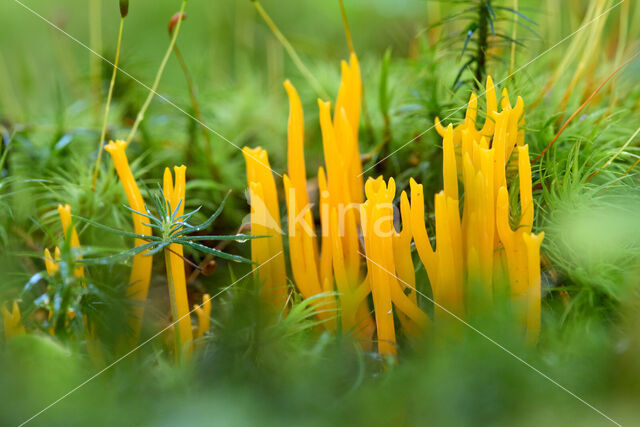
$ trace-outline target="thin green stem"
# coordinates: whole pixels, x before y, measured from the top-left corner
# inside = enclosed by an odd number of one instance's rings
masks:
[[[614,59],[614,64],[616,65],[620,63],[626,49],[627,44],[629,17],[629,12],[630,2],[626,2],[621,5],[619,21],[618,38],[618,42]],[[611,110],[618,100],[619,92],[614,92],[615,85],[613,83],[610,87],[610,92],[613,92],[609,105],[609,110]]]
[[[375,139],[372,122],[368,109],[366,99],[366,93],[363,85],[362,92],[362,111],[365,124],[365,128],[368,137],[370,141],[374,141]],[[352,38],[345,7],[344,6],[343,0],[339,0],[344,30],[348,48],[350,54],[354,54],[355,51]],[[360,126],[357,123],[356,126]]]
[[[151,89],[142,107],[137,116],[133,126],[126,140],[129,143],[135,135],[140,124],[144,118],[145,113],[151,102],[156,92],[163,73],[167,63],[175,44],[181,27],[182,19],[178,19],[175,30],[173,33],[170,44],[162,60],[161,64],[155,77],[155,79]],[[183,15],[187,0],[183,0],[181,6],[179,13],[179,17]]]
[[[185,77],[191,102],[195,115],[199,122],[199,126],[204,140],[206,160],[213,178],[215,180],[219,180],[219,175],[215,164],[213,161],[213,155],[211,149],[211,141],[208,130],[204,127],[204,118],[196,96],[195,86],[193,79],[182,54],[177,44],[174,47],[174,52]]]
[[[489,19],[491,19],[489,11],[491,0],[482,0],[478,7],[478,30],[477,41],[476,64],[475,77],[478,90],[481,90],[481,86],[485,76],[486,76],[486,62],[488,46],[488,35]]]
[[[91,49],[95,52],[101,53],[102,49],[102,36],[101,13],[101,0],[89,0],[90,45]],[[95,55],[90,55],[89,63],[90,69],[90,74],[91,90],[93,97],[93,103],[94,122],[97,124],[99,120],[100,110],[101,86],[101,62],[99,57]]]
[[[303,63],[293,47],[290,43],[280,31],[261,5],[258,0],[251,0],[259,14],[276,37],[281,43],[285,49],[300,72],[308,81],[318,95],[324,99],[329,99],[328,95],[321,85],[308,68]]]
[[[518,14],[514,13],[513,16],[514,16],[512,32],[511,38],[512,38],[511,44],[510,61],[509,75],[512,77],[515,64],[516,39],[517,33],[517,26]],[[514,0],[513,7],[514,11],[517,12],[518,10],[518,0]]]
[[[103,150],[102,147],[106,136],[106,132],[111,101],[117,73],[123,33],[124,22],[124,18],[121,18],[117,43],[117,46],[113,70],[108,93],[100,139],[99,140],[97,158],[92,181],[92,191],[95,192]]]
[[[345,31],[345,35],[347,42],[348,48],[350,53],[354,53],[354,47],[348,23],[345,9],[343,0],[339,0],[340,7],[341,13],[342,18]]]

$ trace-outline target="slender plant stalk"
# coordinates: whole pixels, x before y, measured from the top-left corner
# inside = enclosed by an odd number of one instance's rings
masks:
[[[339,0],[341,13],[342,18],[345,31],[345,34],[349,51],[351,53],[355,52],[354,51],[354,47],[349,27],[343,0]]]
[[[511,45],[510,62],[509,75],[512,77],[515,64],[516,39],[517,35],[517,26],[518,14],[514,12],[513,16],[514,16],[512,33],[511,38],[512,38]],[[513,7],[514,11],[518,12],[518,0],[514,0]]]
[[[637,159],[631,167],[626,170],[624,174],[623,174],[615,180],[608,184],[604,191],[614,184],[618,182],[628,175],[639,163],[640,165],[640,159]]]
[[[89,0],[90,45],[91,49],[95,52],[101,53],[102,47],[101,5],[101,0]],[[96,55],[90,55],[90,75],[91,89],[93,96],[93,105],[94,119],[97,125],[100,115],[101,81],[101,59]]]
[[[594,71],[600,52],[600,47],[602,43],[603,29],[607,19],[599,19],[592,27],[581,53],[581,57],[572,78],[567,86],[566,91],[562,99],[560,106],[561,111],[565,110],[575,88],[580,81],[585,80],[582,78],[586,75],[587,83],[582,100],[591,88],[593,81]],[[608,4],[604,1],[601,8],[597,11],[599,15],[602,9]]]
[[[562,60],[558,66],[554,67],[554,72],[547,82],[537,99],[529,106],[529,110],[532,110],[538,106],[542,101],[544,97],[551,89],[560,77],[566,75],[568,66],[580,52],[585,49],[584,44],[588,36],[588,31],[581,31],[575,34],[563,56]],[[596,9],[599,5],[595,2],[591,2],[579,26],[584,27],[591,24],[593,20],[602,9]]]
[[[630,137],[616,152],[612,157],[607,160],[604,165],[587,178],[587,182],[591,180],[595,176],[612,163],[633,141],[640,132],[640,127],[638,127],[634,133]]]
[[[477,88],[481,90],[482,83],[486,74],[486,63],[488,44],[488,35],[489,19],[491,19],[489,15],[489,9],[491,0],[484,0],[479,4],[478,17],[478,37],[477,42],[476,65],[475,76]]]
[[[106,132],[111,101],[117,73],[124,25],[124,17],[121,17],[115,58],[113,70],[108,93],[100,139],[99,140],[97,157],[92,182],[92,191],[95,192],[102,155],[102,146],[106,136]]]
[[[177,44],[174,44],[174,53],[182,70],[185,77],[191,102],[195,115],[199,122],[199,126],[204,140],[206,160],[213,179],[217,181],[220,177],[215,164],[213,161],[213,155],[211,149],[211,141],[209,133],[204,124],[204,118],[197,99],[196,94],[194,81],[181,52]]]
[[[145,113],[151,102],[156,92],[163,73],[169,58],[174,47],[181,27],[182,19],[179,19],[174,32],[173,33],[170,44],[163,58],[154,80],[152,87],[142,107],[137,116],[133,126],[126,140],[129,143],[135,135],[140,124],[144,118]],[[184,12],[187,0],[183,0],[181,6],[179,13],[181,17]]]
[[[629,31],[629,14],[630,2],[624,2],[621,6],[619,26],[618,33],[618,41],[616,49],[615,60],[615,65],[619,64],[622,59],[624,52],[626,48],[628,35]]]
[[[196,266],[190,275],[187,279],[187,284],[190,284],[194,282],[200,274],[207,275],[211,270],[210,266],[212,261],[214,261],[213,267],[215,267],[214,255],[209,254],[201,261],[199,266]],[[241,234],[250,231],[250,224],[245,223],[238,228],[235,234]],[[215,249],[222,252],[231,241],[227,240],[226,241],[222,241],[216,245]]]
[[[273,21],[263,8],[258,0],[252,0],[253,3],[257,11],[276,37],[281,43],[302,75],[306,78],[309,83],[314,89],[319,96],[325,99],[329,99],[328,95],[319,82],[304,64],[291,44],[281,32]]]
[[[618,40],[614,62],[615,66],[619,64],[623,56],[626,49],[629,30],[629,8],[630,2],[624,2],[621,6],[618,36]],[[609,111],[615,105],[618,99],[618,92],[615,92],[611,98],[609,106]],[[615,86],[613,83],[610,88],[613,93]]]
[[[365,128],[368,136],[371,141],[374,141],[375,139],[372,122],[368,111],[365,91],[363,86],[362,91],[362,110],[364,118],[365,124]],[[350,53],[355,53],[353,42],[349,25],[343,1],[344,0],[340,0],[340,6],[342,19],[348,48]],[[359,124],[354,124],[355,126],[359,126]]]

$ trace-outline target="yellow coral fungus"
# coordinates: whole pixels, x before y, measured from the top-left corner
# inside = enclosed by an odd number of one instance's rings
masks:
[[[193,309],[197,316],[198,320],[198,326],[195,335],[195,339],[201,338],[207,333],[209,332],[210,327],[211,305],[211,298],[209,294],[204,294],[202,298],[202,305],[194,305]]]
[[[498,282],[504,278],[503,265],[507,265],[507,275],[518,318],[523,322],[529,342],[535,342],[539,331],[540,317],[540,277],[539,254],[543,233],[539,235],[530,234],[534,218],[530,164],[528,148],[524,143],[524,103],[520,97],[512,108],[506,89],[502,91],[501,112],[497,112],[498,104],[493,82],[488,77],[486,89],[487,117],[481,130],[476,128],[477,98],[472,93],[464,123],[454,128],[450,125],[445,129],[436,118],[436,129],[443,137],[443,168],[444,190],[436,196],[436,250],[432,249],[424,222],[424,198],[421,185],[411,181],[412,198],[411,205],[413,234],[418,252],[427,270],[436,304],[464,318],[478,303],[476,296],[483,296],[479,300],[491,303]],[[520,206],[519,226],[514,232],[509,225],[509,199],[507,187],[506,171],[516,147]],[[464,208],[460,218],[458,187],[459,179],[464,185]],[[472,287],[481,283],[481,293]],[[472,292],[463,293],[464,288]]]
[[[278,312],[283,310],[286,301],[287,291],[287,282],[285,266],[277,192],[275,183],[270,166],[267,152],[260,147],[253,149],[245,147],[243,152],[247,167],[247,179],[249,186],[251,205],[251,234],[256,235],[269,235],[270,237],[251,240],[251,248],[252,260],[255,264],[254,269],[256,275],[262,285],[262,294]]]
[[[1,310],[3,316],[5,340],[8,340],[13,337],[17,335],[25,333],[25,329],[21,322],[21,315],[18,303],[17,301],[13,301],[11,312],[5,305],[2,305]]]
[[[71,211],[70,205],[66,204],[57,207],[63,231],[65,238],[65,242],[68,239],[70,249],[75,250],[79,250],[81,246],[76,229],[72,222]],[[104,356],[98,342],[95,337],[95,330],[93,326],[89,324],[85,316],[83,320],[87,329],[86,338],[87,350],[91,359],[95,366],[100,367],[105,365]],[[56,247],[54,253],[54,257],[52,260],[50,251],[45,250],[44,255],[47,272],[51,275],[55,274],[58,270],[57,262],[60,260],[60,249]],[[72,273],[76,278],[82,280],[82,286],[88,286],[85,282],[85,272],[83,264],[77,262]],[[71,319],[76,315],[73,311],[68,313]],[[75,255],[75,260],[82,259],[81,255]]]
[[[331,298],[324,300],[324,311],[318,316],[326,320],[329,314],[338,305],[340,309],[340,324],[343,331],[352,332],[365,343],[371,341],[374,325],[366,299],[369,292],[369,286],[361,270],[362,259],[358,234],[359,206],[363,200],[362,169],[358,144],[358,137],[362,92],[362,86],[358,58],[352,53],[349,62],[341,62],[342,78],[333,114],[329,102],[318,100],[320,122],[326,169],[321,167],[318,171],[319,203],[322,240],[318,243],[315,233],[313,216],[308,200],[303,144],[304,134],[302,107],[296,90],[289,81],[284,82],[290,105],[288,145],[288,174],[284,178],[285,194],[288,207],[290,258],[295,283],[303,295],[307,297],[334,290],[334,284],[339,295],[337,301]],[[333,320],[324,324],[331,329],[335,328]]]
[[[142,303],[146,301],[151,274],[152,264],[152,257],[143,252],[134,256],[129,281],[127,295],[139,303],[133,309],[133,315],[131,323],[134,339],[138,337],[144,310]],[[146,209],[144,201],[131,171],[125,151],[127,145],[126,141],[119,140],[115,142],[111,141],[105,148],[112,158],[130,207],[132,210],[144,213]],[[132,212],[132,217],[135,233],[142,235],[152,235],[151,228],[144,224],[144,216]],[[137,246],[147,243],[144,239],[135,238],[133,243]]]
[[[435,304],[435,320],[439,322],[454,315],[463,319],[471,312],[494,301],[495,287],[507,276],[516,309],[530,342],[535,342],[540,326],[540,281],[539,252],[543,234],[532,235],[533,207],[530,161],[524,139],[524,103],[520,97],[512,108],[506,89],[499,103],[492,80],[488,77],[486,96],[486,118],[482,127],[477,129],[478,101],[476,94],[471,95],[464,122],[456,127],[444,127],[436,118],[436,128],[443,138],[443,190],[435,195],[435,247],[426,231],[423,186],[410,179],[411,202],[404,191],[400,197],[401,231],[395,230],[393,206],[396,191],[394,179],[369,179],[364,186],[364,198],[357,138],[362,90],[357,59],[353,54],[349,64],[342,62],[342,79],[335,109],[327,102],[318,100],[325,168],[320,167],[317,174],[321,238],[317,237],[307,184],[304,150],[304,117],[298,93],[289,81],[283,83],[289,98],[290,112],[288,126],[288,173],[283,179],[287,207],[289,254],[293,279],[302,296],[307,299],[324,292],[337,290],[338,298],[327,298],[327,307],[337,307],[340,329],[350,332],[363,343],[370,342],[377,330],[378,351],[383,354],[396,354],[396,318],[405,332],[412,333],[425,327],[430,320],[417,304],[416,282],[411,249],[412,239],[427,272]],[[276,234],[280,224],[275,187],[266,152],[260,148],[244,148],[251,199],[252,234]],[[516,231],[510,229],[506,171],[516,148],[521,210],[519,226]],[[252,240],[252,255],[255,262],[262,263],[281,250],[280,236],[276,235],[271,240],[280,243],[275,247],[266,239]],[[267,284],[284,282],[284,269],[275,272],[268,268],[258,273],[259,279]],[[330,330],[335,327],[324,311],[317,309],[318,316]],[[373,302],[373,311],[369,304],[369,293]]]
[[[396,344],[393,310],[395,306],[403,317],[399,317],[407,330],[415,330],[410,321],[422,328],[428,321],[426,314],[418,307],[415,297],[405,295],[404,288],[408,286],[413,288],[415,281],[413,265],[410,254],[410,220],[405,192],[401,197],[404,202],[403,222],[408,225],[403,227],[403,233],[397,234],[393,222],[393,202],[396,190],[393,178],[389,178],[388,185],[381,177],[376,180],[370,178],[365,185],[367,201],[361,205],[361,220],[366,253],[368,282],[373,298],[377,331],[378,351],[382,354],[396,354]]]
[[[59,271],[59,267],[57,263],[60,258],[60,251],[57,246],[54,251],[55,259],[50,253],[49,249],[45,248],[44,251],[44,258],[46,270],[49,275],[52,276]]]
[[[183,257],[183,246],[173,242],[164,250],[169,288],[172,318],[176,325],[174,330],[175,346],[174,350],[176,360],[180,360],[191,355],[193,338],[186,285],[186,280]],[[174,167],[175,182],[169,168],[165,168],[163,179],[163,192],[167,205],[167,215],[179,218],[184,211],[186,188],[186,166]]]
[[[76,229],[72,224],[71,213],[71,207],[67,204],[65,205],[58,205],[58,210],[62,226],[65,239],[69,239],[69,244],[71,249],[80,249],[80,243]],[[85,274],[83,265],[79,263],[74,267],[74,275],[78,278],[84,278]],[[81,259],[81,256],[76,257]]]
[[[294,283],[304,298],[310,298],[322,293],[338,291],[338,298],[329,296],[315,301],[318,316],[327,328],[332,329],[339,325],[343,331],[352,333],[368,347],[375,327],[366,299],[369,292],[369,285],[361,269],[363,260],[360,247],[358,227],[360,220],[359,207],[363,200],[362,169],[358,144],[358,133],[361,107],[362,87],[358,59],[353,53],[348,61],[341,64],[342,78],[334,111],[329,103],[318,99],[320,125],[322,133],[325,166],[318,169],[319,205],[321,239],[317,238],[307,187],[306,168],[304,156],[304,116],[298,93],[289,81],[285,81],[284,86],[289,97],[290,111],[288,126],[288,173],[283,179],[287,208],[289,253]],[[251,150],[244,148],[251,199],[252,234],[272,234],[280,224],[277,207],[277,197],[264,189],[265,185],[275,190],[266,154],[262,149]],[[254,262],[260,263],[277,253],[281,246],[274,249],[262,239],[252,240],[252,254]],[[286,280],[273,274],[272,269],[265,268],[257,276],[267,284],[277,278],[281,281]],[[334,322],[335,308],[339,308],[339,323]]]

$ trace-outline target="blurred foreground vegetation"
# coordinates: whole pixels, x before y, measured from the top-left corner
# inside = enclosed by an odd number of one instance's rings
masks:
[[[612,72],[640,50],[640,4],[602,0],[530,1],[496,0],[483,72],[525,100],[526,137],[533,163],[536,230],[544,230],[542,335],[536,348],[527,347],[501,312],[469,320],[473,328],[428,331],[426,337],[402,340],[397,362],[361,350],[349,337],[331,336],[315,327],[307,313],[276,320],[263,310],[247,266],[216,259],[215,270],[188,285],[192,305],[213,294],[212,333],[198,342],[200,350],[193,363],[176,367],[164,348],[165,335],[155,336],[169,323],[169,299],[163,263],[155,263],[141,340],[144,345],[101,374],[90,361],[83,342],[39,331],[0,343],[0,424],[17,425],[55,403],[31,422],[46,425],[128,424],[313,425],[541,425],[638,423],[640,391],[640,226],[640,183],[637,170],[640,117],[640,60],[629,61],[593,98],[589,97]],[[43,249],[60,244],[61,231],[55,207],[68,202],[76,215],[122,230],[130,230],[130,211],[109,158],[104,158],[96,192],[90,190],[111,66],[88,51],[87,46],[112,61],[119,22],[117,2],[104,0],[54,2],[9,0],[0,5],[0,168],[0,303],[19,301],[25,325],[35,325],[39,317],[29,290],[43,286]],[[195,217],[200,221],[216,209],[229,189],[233,191],[211,234],[235,234],[248,215],[244,162],[237,146],[267,147],[275,171],[285,171],[288,104],[282,83],[287,77],[298,87],[305,110],[308,169],[320,167],[322,151],[315,92],[248,0],[228,2],[189,2],[177,43],[190,71],[211,141],[212,160],[207,158],[205,144],[179,63],[171,56],[156,95],[128,152],[136,178],[154,191],[166,166],[187,164],[187,209],[203,208]],[[435,116],[460,121],[477,72],[476,15],[465,11],[480,1],[344,1],[356,51],[361,61],[367,112],[362,121],[360,147],[367,176],[395,176],[400,191],[412,176],[424,184],[427,204],[441,187],[441,140],[432,127]],[[107,139],[125,138],[140,108],[169,42],[167,24],[181,3],[174,1],[132,1],[126,23],[107,135]],[[261,2],[330,98],[336,98],[340,60],[349,56],[338,2]],[[87,312],[100,326],[102,344],[111,349],[122,331],[129,266],[122,262],[90,267],[96,286]],[[78,222],[86,256],[120,253],[132,246],[130,240]],[[233,241],[225,251],[249,257],[249,245]],[[587,100],[587,104],[546,151],[542,153],[567,120]],[[416,277],[427,294],[426,274],[420,265]],[[187,257],[198,265],[204,255],[188,251]],[[124,354],[113,351],[107,357],[112,363]],[[601,18],[584,21],[597,8]],[[512,56],[513,20],[517,25]]]

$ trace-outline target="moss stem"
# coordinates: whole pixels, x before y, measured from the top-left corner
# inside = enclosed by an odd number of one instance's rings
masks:
[[[324,99],[328,99],[329,97],[318,81],[307,67],[303,63],[293,47],[283,34],[280,31],[276,25],[261,5],[259,1],[253,0],[252,1],[257,11],[278,40],[279,40],[285,49],[300,72],[307,79],[309,83],[314,89],[318,95]]]
[[[163,73],[169,58],[174,47],[181,27],[182,19],[178,19],[175,30],[173,33],[170,44],[163,58],[159,68],[156,74],[154,82],[144,103],[137,116],[133,126],[126,140],[128,144],[135,135],[140,124],[144,118],[145,113],[149,106],[156,92]],[[183,15],[186,4],[186,0],[183,0],[181,6],[179,13],[179,17]]]
[[[98,147],[97,157],[92,180],[92,191],[95,192],[102,155],[102,148],[106,135],[106,130],[114,86],[117,73],[122,39],[124,23],[124,17],[122,17],[120,23],[117,46],[112,75],[109,88],[105,110],[103,119],[103,123],[100,137]]]
[[[215,181],[219,180],[220,175],[213,160],[213,155],[211,149],[211,140],[207,129],[204,124],[204,117],[197,100],[194,81],[181,52],[177,44],[175,44],[173,49],[176,57],[185,77],[191,102],[192,107],[199,124],[204,141],[205,154],[207,163],[213,179]]]
[[[350,29],[348,23],[345,9],[343,0],[339,1],[340,6],[341,14],[345,31],[345,34],[349,51],[350,53],[354,53],[354,47],[351,35]]]
[[[486,74],[486,58],[488,46],[488,30],[490,15],[489,17],[490,12],[489,12],[491,0],[484,0],[479,4],[478,15],[478,36],[477,41],[476,64],[475,76],[477,88],[480,90]]]
[[[518,13],[513,13],[514,17],[513,24],[511,39],[512,39],[511,43],[510,62],[509,75],[513,77],[513,74],[515,63],[516,39],[517,35],[517,27]],[[519,11],[518,10],[518,0],[513,0],[513,8],[515,12]]]
[[[91,55],[89,60],[91,92],[93,96],[92,104],[92,109],[94,116],[94,122],[96,125],[99,121],[100,111],[101,85],[101,80],[102,76],[101,67],[101,60],[99,56],[95,55]],[[101,13],[101,0],[89,0],[89,6],[90,44],[91,49],[95,52],[102,53],[102,36]]]

